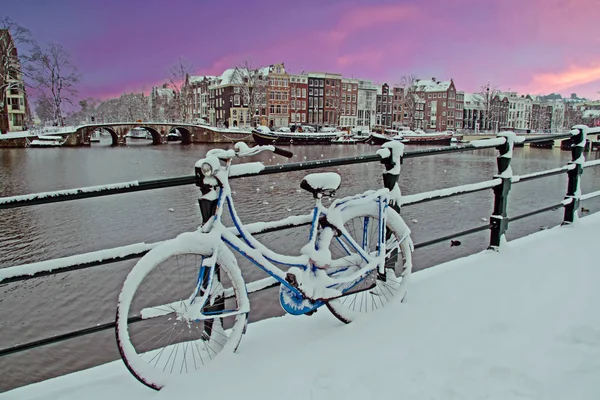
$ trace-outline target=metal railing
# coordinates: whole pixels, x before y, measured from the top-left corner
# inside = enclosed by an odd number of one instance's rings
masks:
[[[410,195],[402,197],[401,206],[407,206],[492,189],[494,193],[494,211],[490,219],[490,223],[415,244],[415,248],[421,248],[485,230],[490,230],[490,249],[497,249],[510,221],[514,221],[552,210],[565,209],[563,224],[571,223],[581,201],[600,196],[600,190],[583,195],[578,191],[579,179],[584,168],[600,165],[600,161],[582,162],[583,147],[581,143],[585,140],[584,127],[577,132],[525,139],[525,143],[572,138],[572,159],[566,166],[519,176],[505,173],[509,169],[514,140],[513,136],[500,136],[495,139],[482,139],[469,144],[419,150],[405,152],[401,160],[434,155],[494,148],[499,149],[498,164],[498,173],[492,180],[445,189]],[[141,243],[34,263],[0,269],[0,284],[4,284],[95,267],[138,258],[162,242],[150,243]],[[170,187],[195,184],[195,175],[177,177],[138,182],[134,181],[108,185],[0,198],[0,209],[6,209],[61,202]],[[568,175],[567,193],[564,199],[556,204],[510,217],[506,215],[506,206],[511,185],[564,173]],[[361,156],[309,161],[264,167],[260,172],[244,172],[242,168],[232,168],[230,179],[355,164],[379,162],[385,164],[391,161],[376,154]],[[94,333],[115,328],[115,321],[110,321],[82,329],[0,349],[0,357]],[[258,235],[311,224],[311,214],[291,217],[271,223],[266,230],[262,224],[249,224],[245,227],[250,233]],[[269,277],[248,284],[248,293],[254,293],[279,285],[277,281]],[[139,316],[130,317],[130,322],[141,320]],[[231,228],[234,233],[240,235],[235,229]]]

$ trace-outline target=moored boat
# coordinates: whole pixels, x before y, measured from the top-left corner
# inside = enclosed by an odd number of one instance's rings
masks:
[[[37,138],[29,142],[28,147],[38,147],[42,148],[47,147],[59,147],[63,145],[67,140],[61,136],[43,135],[39,135]]]
[[[260,145],[296,145],[331,144],[333,139],[338,138],[339,134],[338,132],[318,132],[314,133],[308,132],[272,132],[267,126],[261,126],[252,130],[252,135],[255,142]]]
[[[181,135],[179,132],[175,131],[176,132],[170,132],[167,136],[167,141],[172,142],[181,141],[182,139]]]
[[[452,133],[444,132],[426,133],[422,131],[403,131],[402,134],[405,140],[403,141],[407,144],[437,145],[450,145],[453,138],[457,139]]]
[[[135,127],[129,131],[125,136],[125,138],[129,139],[140,140],[152,140],[152,135],[146,129],[139,127]]]

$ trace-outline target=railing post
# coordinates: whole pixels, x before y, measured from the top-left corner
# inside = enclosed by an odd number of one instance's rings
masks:
[[[400,214],[400,197],[401,193],[398,184],[397,185],[404,153],[404,144],[398,142],[390,141],[382,145],[382,149],[388,149],[389,153],[389,156],[385,157],[383,152],[376,152],[382,156],[381,164],[384,164],[385,170],[383,174],[383,184],[385,188],[389,189],[392,194],[390,206]]]
[[[575,125],[571,131],[571,144],[572,160],[567,164],[572,164],[576,166],[567,172],[568,179],[567,190],[565,199],[571,199],[571,202],[565,205],[564,214],[562,225],[567,225],[573,223],[578,216],[577,212],[579,208],[581,192],[580,185],[580,178],[583,172],[583,164],[585,161],[584,151],[586,142],[586,132],[588,127],[584,125]]]
[[[493,188],[494,194],[494,203],[493,212],[490,218],[490,244],[488,248],[497,251],[508,226],[507,211],[508,195],[511,187],[512,177],[512,169],[510,163],[512,158],[514,143],[517,136],[512,132],[500,132],[497,137],[505,137],[505,143],[496,147],[499,152],[497,159],[498,174],[493,176],[502,180],[500,185]]]

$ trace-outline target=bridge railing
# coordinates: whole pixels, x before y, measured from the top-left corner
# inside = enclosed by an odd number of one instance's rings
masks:
[[[599,133],[584,126],[580,126],[569,133],[524,139],[527,143],[568,138],[572,139],[572,160],[563,167],[517,176],[511,173],[510,164],[514,143],[520,140],[513,134],[501,134],[497,138],[477,140],[468,144],[404,152],[402,160],[406,159],[491,148],[498,149],[498,172],[491,180],[449,188],[402,196],[401,207],[492,189],[494,193],[494,210],[489,223],[416,244],[414,248],[422,248],[481,231],[490,230],[490,249],[498,250],[509,222],[524,219],[544,212],[564,208],[563,224],[571,224],[576,217],[580,202],[600,196],[600,190],[582,195],[580,191],[580,177],[584,168],[599,166],[600,160],[585,162],[583,154],[586,132]],[[127,260],[139,258],[161,242],[149,243],[137,243],[119,247],[0,269],[0,285],[106,265]],[[73,201],[82,199],[194,184],[195,175],[144,181],[134,181],[115,184],[0,198],[0,209],[6,209],[59,202]],[[564,173],[568,175],[567,193],[564,199],[552,205],[512,216],[507,215],[506,208],[511,185]],[[264,167],[260,172],[245,172],[241,166],[232,166],[230,179],[356,164],[365,163],[385,163],[389,161],[378,154],[370,154],[361,156],[309,161]],[[0,357],[39,347],[115,328],[115,321],[107,321],[90,327],[0,349]],[[246,225],[248,232],[258,235],[311,224],[312,214],[287,218],[269,223],[266,229],[263,224],[250,224]],[[255,293],[275,286],[279,283],[269,277],[248,284],[248,293]],[[131,321],[141,320],[140,316],[132,316]],[[231,228],[237,234],[237,230]]]

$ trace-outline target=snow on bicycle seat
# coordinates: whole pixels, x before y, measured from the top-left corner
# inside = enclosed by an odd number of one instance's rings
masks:
[[[317,173],[306,175],[302,181],[300,187],[305,190],[313,194],[315,198],[320,194],[329,195],[333,195],[339,187],[341,182],[341,178],[339,174],[332,172],[326,172],[322,173]]]

